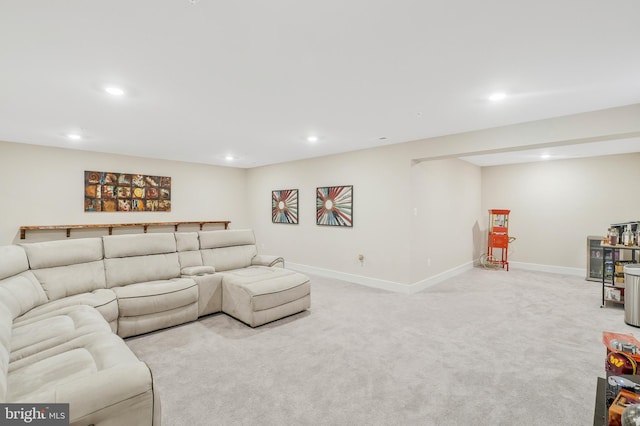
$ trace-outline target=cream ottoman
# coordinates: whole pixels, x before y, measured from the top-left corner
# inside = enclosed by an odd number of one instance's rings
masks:
[[[223,312],[253,327],[259,326],[305,310],[310,307],[310,283],[309,278],[302,274],[284,269],[259,266],[251,266],[246,268],[220,272],[223,276],[223,294],[222,298]]]

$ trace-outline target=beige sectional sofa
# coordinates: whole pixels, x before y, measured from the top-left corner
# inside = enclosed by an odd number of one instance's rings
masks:
[[[0,247],[0,403],[70,403],[71,425],[160,425],[160,405],[149,368],[135,356],[122,339],[195,320],[203,315],[224,312],[254,327],[303,311],[310,307],[310,284],[307,276],[284,269],[283,258],[258,254],[252,230],[211,231],[120,235],[5,246]]]

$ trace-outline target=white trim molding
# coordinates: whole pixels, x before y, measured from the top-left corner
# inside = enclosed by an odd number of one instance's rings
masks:
[[[469,262],[438,274],[411,284],[406,284],[384,280],[353,274],[322,268],[306,265],[287,262],[286,267],[299,272],[313,274],[325,277],[338,279],[374,288],[405,294],[413,294],[440,283],[445,280],[469,270],[473,267],[473,262]]]
[[[337,279],[366,286],[394,292],[408,294],[411,284],[405,284],[353,274],[302,264],[287,262],[285,267],[299,272],[313,274],[325,277]]]
[[[474,262],[470,261],[463,264],[443,272],[416,282],[411,284],[406,284],[337,271],[308,265],[287,262],[286,267],[299,272],[313,274],[325,277],[332,278],[370,287],[403,294],[413,294],[438,284],[450,278],[458,275],[469,270],[478,265],[478,261]],[[576,276],[584,276],[586,271],[582,268],[568,267],[520,262],[509,262],[510,268]]]
[[[565,275],[582,276],[586,276],[586,272],[584,268],[567,267],[552,265],[537,264],[533,263],[520,262],[516,262],[510,261],[509,264],[511,268],[535,271],[552,273]]]
[[[410,294],[418,292],[438,284],[447,279],[458,275],[462,273],[472,269],[474,266],[474,261],[470,261],[463,264],[443,272],[419,281],[411,285],[411,289]]]

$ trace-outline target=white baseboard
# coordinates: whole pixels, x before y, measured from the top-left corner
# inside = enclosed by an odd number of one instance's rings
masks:
[[[396,282],[384,280],[353,274],[312,266],[287,262],[285,267],[299,272],[313,274],[329,278],[333,278],[366,286],[394,292],[409,294],[410,284],[404,284]]]
[[[449,278],[471,269],[473,266],[473,262],[469,262],[436,275],[411,284],[406,284],[384,280],[353,274],[322,268],[306,265],[287,262],[286,267],[299,272],[313,274],[325,277],[338,279],[374,288],[405,294],[413,294],[420,291],[437,284]]]
[[[405,294],[413,294],[440,283],[445,280],[460,274],[471,269],[478,264],[478,261],[474,262],[470,261],[446,271],[411,284],[406,284],[337,271],[308,265],[287,262],[286,267],[299,272],[313,274],[325,277],[338,279],[349,282],[374,288]],[[585,276],[585,270],[582,268],[566,267],[522,262],[514,262],[509,262],[510,268],[577,276]]]
[[[537,264],[533,263],[517,262],[510,261],[509,264],[510,268],[543,272],[553,273],[566,275],[581,276],[586,276],[586,272],[584,268],[566,267],[551,265]]]
[[[447,279],[453,277],[471,269],[475,266],[473,261],[470,261],[463,264],[417,282],[411,285],[411,290],[410,294],[416,293],[434,285],[438,284]]]

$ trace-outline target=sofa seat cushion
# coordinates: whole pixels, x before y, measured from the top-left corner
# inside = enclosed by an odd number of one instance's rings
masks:
[[[260,266],[254,266],[246,268],[223,272],[223,312],[228,314],[254,327],[301,311],[309,307],[310,284],[309,278],[302,274],[285,269]],[[266,311],[274,311],[268,315]],[[256,315],[261,312],[265,314]]]
[[[93,333],[79,338],[41,353],[41,356],[34,356],[12,363],[8,376],[7,402],[33,402],[70,403],[71,425],[75,421],[127,400],[133,400],[142,395],[150,395],[152,391],[152,381],[150,372],[147,366],[139,360],[121,339],[112,333]],[[139,406],[135,410],[145,411],[147,419],[152,417],[153,403],[150,397],[145,407]]]
[[[113,288],[118,300],[120,317],[131,317],[145,315],[172,310],[173,309],[197,303],[198,299],[198,287],[194,280],[189,278],[180,278],[178,279],[145,282],[125,286]]]
[[[55,312],[64,307],[70,306],[87,305],[96,309],[111,326],[112,331],[116,331],[117,320],[118,316],[118,306],[115,292],[111,289],[99,289],[92,292],[80,294],[56,300],[37,307],[28,311],[23,315],[15,319],[16,324],[51,312]]]
[[[80,336],[97,332],[111,333],[111,328],[100,313],[95,309],[85,305],[79,305],[59,308],[58,310],[49,312],[33,318],[19,322],[13,326],[11,342],[11,362],[66,342]]]
[[[124,287],[114,287],[118,300],[119,308],[118,329],[117,334],[122,337],[127,337],[141,334],[177,325],[196,320],[198,316],[198,301],[199,293],[198,286],[192,278],[178,278],[170,280],[152,281],[128,285]]]
[[[253,310],[257,311],[271,308],[295,300],[299,299],[310,293],[310,289],[309,278],[302,274],[289,270],[278,268],[279,269],[257,266],[254,266],[246,268],[224,272],[223,283],[247,293],[250,298]]]

